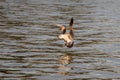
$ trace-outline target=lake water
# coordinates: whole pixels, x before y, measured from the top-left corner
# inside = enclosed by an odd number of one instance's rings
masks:
[[[0,79],[3,80],[120,80],[120,4],[120,0],[0,0]],[[75,35],[74,39],[75,43],[72,48],[67,48],[63,47],[64,43],[64,40],[59,40],[57,36],[61,33],[58,28],[53,25],[59,22],[59,24],[68,25],[71,17],[75,18],[74,19],[74,33]]]

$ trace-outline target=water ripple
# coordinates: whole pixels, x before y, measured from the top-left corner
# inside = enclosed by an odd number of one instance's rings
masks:
[[[26,0],[28,1],[22,0],[2,0],[0,3],[0,56],[0,79],[7,79],[11,80],[15,79],[28,79],[37,80],[35,79],[42,80],[58,80],[75,79],[96,80],[111,79],[120,80],[120,49],[120,39],[119,41],[120,36],[120,32],[119,5],[119,1],[109,0],[70,0]],[[53,25],[57,23],[69,26],[68,25],[69,21],[72,16],[75,20],[74,23],[75,43],[72,48],[64,48],[64,41],[58,39],[58,35],[60,34],[59,29]]]

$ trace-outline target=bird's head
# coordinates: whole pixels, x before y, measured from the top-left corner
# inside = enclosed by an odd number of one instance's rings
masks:
[[[69,48],[71,48],[73,46],[74,42],[72,41],[68,42],[66,42],[65,45]]]

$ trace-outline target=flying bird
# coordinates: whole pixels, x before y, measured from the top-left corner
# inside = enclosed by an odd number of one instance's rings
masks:
[[[55,25],[61,28],[60,29],[62,32],[63,33],[58,36],[59,39],[63,39],[65,42],[65,46],[68,46],[66,47],[71,48],[72,47],[74,43],[73,39],[74,35],[73,28],[73,18],[71,18],[68,29],[70,30],[69,33],[65,33],[66,31],[66,27],[58,24],[59,25]]]

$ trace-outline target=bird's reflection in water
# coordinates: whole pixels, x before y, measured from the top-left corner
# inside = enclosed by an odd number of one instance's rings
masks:
[[[72,55],[66,54],[61,56],[60,55],[59,62],[60,66],[58,66],[59,71],[58,72],[59,74],[64,75],[68,75],[70,70],[73,69],[67,64],[70,64],[72,61]]]

